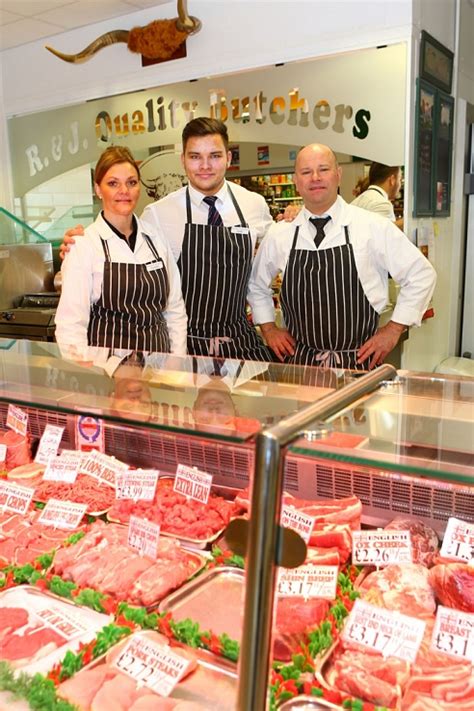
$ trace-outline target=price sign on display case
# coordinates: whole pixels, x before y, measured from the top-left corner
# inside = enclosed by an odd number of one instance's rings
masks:
[[[474,524],[466,522],[456,518],[450,517],[448,522],[440,551],[441,556],[470,563],[474,563]]]
[[[154,499],[159,474],[159,470],[145,470],[141,469],[129,470],[116,474],[116,499],[129,499],[134,501],[141,500],[146,500],[150,501]]]
[[[171,651],[169,647],[142,638],[130,639],[113,663],[115,667],[132,678],[140,685],[144,685],[151,689],[158,694],[165,697],[169,695],[185,673],[191,661]]]
[[[410,662],[414,661],[423,638],[426,625],[424,621],[366,603],[357,599],[342,632],[342,638],[349,642],[359,644],[381,653],[384,657],[393,656]]]
[[[212,475],[194,468],[185,465],[179,464],[176,473],[173,490],[178,493],[182,494],[188,498],[207,504],[209,497],[213,479]]]
[[[131,515],[130,518],[128,532],[128,544],[142,555],[155,559],[157,558],[157,554],[160,531],[160,525],[139,517]]]
[[[0,444],[0,465],[6,462],[7,448],[8,447],[4,444]]]
[[[18,433],[24,436],[27,432],[28,420],[28,414],[15,405],[9,404],[8,407],[8,411],[7,415],[6,426]]]
[[[365,531],[352,531],[353,544],[352,551],[352,560],[353,564],[364,565],[374,565],[379,567],[391,564],[399,564],[412,563],[412,549],[410,531],[386,530],[367,530]]]
[[[33,488],[19,485],[0,480],[0,511],[11,511],[16,513],[23,514],[27,511],[31,502],[34,491]]]
[[[74,529],[78,527],[87,509],[87,504],[80,504],[68,501],[63,501],[56,499],[49,499],[38,518],[38,522],[44,525],[51,526],[55,528],[68,529]]]
[[[103,483],[115,488],[116,475],[128,470],[128,465],[116,459],[101,452],[95,450],[90,452],[88,456],[82,462],[80,468],[80,472],[91,476],[101,483]]]
[[[294,507],[286,505],[284,505],[281,510],[280,524],[284,527],[289,528],[297,532],[303,539],[308,544],[313,529],[315,518],[300,511]]]
[[[467,660],[474,664],[474,614],[467,613],[441,606],[438,606],[435,624],[433,631],[431,643],[431,649],[437,652],[441,652],[451,656]]]
[[[64,450],[60,456],[56,457],[49,462],[43,475],[43,480],[50,481],[61,481],[69,483],[74,483],[77,477],[83,455],[83,453],[75,450]]]
[[[47,465],[52,458],[55,458],[61,441],[64,430],[65,428],[47,424],[41,438],[35,459],[36,462]]]
[[[292,570],[281,568],[279,572],[277,587],[277,591],[279,596],[303,597],[304,599],[315,598],[322,598],[330,600],[334,600],[336,596],[336,591],[338,571],[338,566],[324,566],[304,565]]]
[[[78,620],[67,615],[63,610],[57,608],[52,601],[46,609],[35,610],[34,615],[40,619],[64,638],[70,640],[87,632],[88,627]]]

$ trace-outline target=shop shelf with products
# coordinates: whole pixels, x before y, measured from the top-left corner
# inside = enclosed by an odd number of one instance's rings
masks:
[[[239,179],[240,184],[247,189],[258,192],[264,196],[268,203],[273,217],[283,212],[286,206],[290,204],[302,202],[300,197],[297,193],[293,180],[293,173],[276,173],[274,174],[269,174],[242,176]]]

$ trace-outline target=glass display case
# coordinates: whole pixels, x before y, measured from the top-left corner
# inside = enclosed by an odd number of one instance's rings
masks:
[[[391,515],[402,513],[422,518],[442,534],[450,515],[474,522],[474,379],[400,371],[395,379],[380,386],[376,392],[366,395],[327,421],[320,428],[316,423],[311,437],[300,438],[292,444],[286,462],[286,475],[301,492],[303,486],[306,497],[340,497],[355,494],[360,497],[364,505],[364,521],[374,524],[383,523]]]

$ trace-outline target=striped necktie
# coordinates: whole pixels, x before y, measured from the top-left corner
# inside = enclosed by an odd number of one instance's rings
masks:
[[[331,218],[329,215],[328,217],[322,218],[313,217],[309,218],[311,223],[315,226],[316,230],[316,234],[314,240],[317,248],[319,247],[325,236],[324,228],[327,223]]]
[[[202,200],[209,206],[208,217],[208,225],[218,226],[222,226],[223,224],[222,218],[220,214],[215,205],[217,198],[216,196],[207,196]]]

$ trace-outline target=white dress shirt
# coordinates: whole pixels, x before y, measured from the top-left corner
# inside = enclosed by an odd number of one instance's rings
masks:
[[[229,186],[250,229],[253,248],[264,235],[273,222],[266,201],[260,194],[248,190],[239,185],[225,181],[223,187],[216,193],[217,199],[215,205],[222,218],[224,225],[228,227],[241,224],[228,190]],[[186,206],[186,186],[171,193],[158,201],[146,206],[142,215],[142,221],[150,226],[153,234],[159,233],[165,237],[177,261],[181,253],[185,224],[187,219]],[[190,185],[189,190],[193,223],[200,224],[207,224],[209,207],[203,200],[205,196]]]
[[[166,241],[138,220],[138,226],[135,250],[132,252],[126,241],[117,236],[100,214],[95,222],[85,230],[85,235],[88,239],[77,239],[70,249],[62,265],[62,291],[56,314],[56,339],[61,347],[72,345],[82,349],[87,346],[87,336],[91,305],[97,302],[101,295],[105,257],[101,239],[107,240],[111,261],[139,264],[155,261],[155,257],[151,251],[142,233],[146,233],[151,238],[167,270],[169,283],[169,293],[167,307],[163,314],[167,324],[170,338],[171,352],[178,355],[186,354],[187,330],[187,318],[181,290],[181,284],[179,272],[171,251]]]
[[[393,223],[375,214],[348,204],[339,196],[326,214],[332,218],[325,227],[325,237],[318,249],[322,250],[345,244],[344,226],[348,227],[350,243],[353,247],[359,279],[369,302],[379,314],[388,301],[388,273],[401,287],[391,320],[407,326],[419,325],[434,290],[436,275],[434,269],[423,255]],[[248,298],[253,314],[254,322],[258,324],[275,321],[271,284],[278,272],[284,274],[292,244],[296,227],[300,226],[296,249],[317,250],[314,242],[315,228],[309,223],[310,213],[305,207],[291,223],[285,222],[276,223],[271,227],[259,248],[254,263],[249,285]]]
[[[388,198],[386,191],[378,185],[369,185],[369,188],[362,193],[351,202],[351,205],[359,207],[376,213],[389,219],[394,223],[396,219],[392,202]]]

